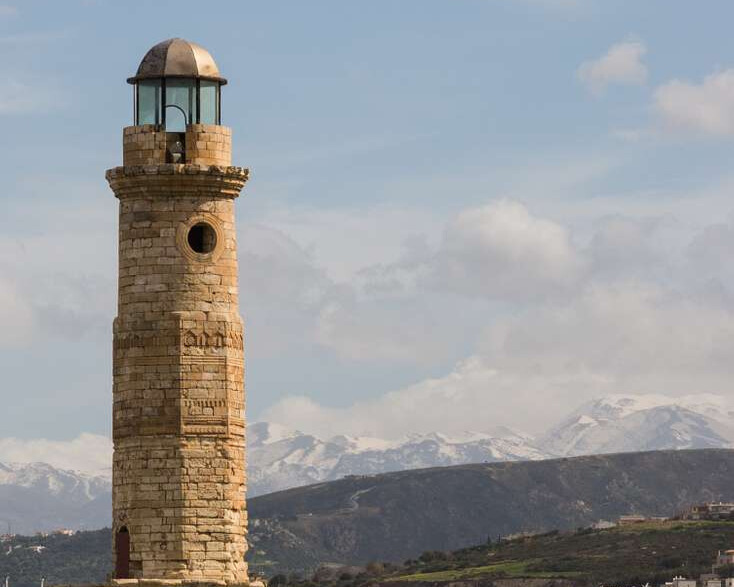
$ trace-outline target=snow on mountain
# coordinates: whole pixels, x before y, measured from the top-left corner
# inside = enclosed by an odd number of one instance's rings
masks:
[[[0,520],[9,525],[15,532],[28,533],[64,528],[76,529],[101,527],[109,523],[111,502],[111,483],[108,478],[59,469],[44,463],[0,463]]]
[[[257,495],[306,484],[338,479],[346,475],[376,474],[390,471],[479,462],[540,459],[549,456],[532,446],[530,437],[504,430],[504,437],[478,433],[466,433],[456,438],[437,433],[422,435],[413,434],[399,441],[362,437],[338,436],[325,440],[306,434],[289,431],[281,427],[261,422],[248,426],[248,463],[249,495]]]
[[[726,448],[734,446],[734,404],[722,396],[703,394],[675,398],[662,395],[614,395],[595,400],[582,406],[545,434],[539,444],[547,452],[562,456],[568,456],[650,450],[708,448]]]
[[[92,500],[110,490],[111,482],[107,477],[89,475],[77,472],[61,470],[44,463],[0,463],[0,486],[13,486],[47,491],[52,495],[69,495],[82,500]]]
[[[469,463],[514,460],[534,460],[553,457],[653,450],[698,448],[721,448],[734,446],[734,402],[718,395],[702,394],[674,398],[663,395],[630,395],[608,395],[583,405],[543,435],[540,440],[508,428],[498,427],[487,433],[471,432],[450,436],[439,433],[409,435],[398,441],[340,436],[325,440],[268,423],[255,423],[248,427],[250,495],[256,495],[306,484],[337,479],[345,475],[377,474],[391,471]]]
[[[344,436],[323,439],[271,423],[257,422],[248,426],[248,453],[249,497],[308,484],[338,479],[347,475],[368,475],[401,470],[461,464],[515,460],[536,460],[550,457],[665,449],[734,447],[734,402],[716,395],[698,395],[676,398],[659,395],[612,395],[583,405],[537,440],[520,432],[500,427],[484,432],[468,432],[451,436],[439,433],[411,434],[399,440]],[[86,474],[43,463],[12,464],[0,462],[0,520],[10,522],[18,532],[32,532],[57,528],[96,528],[109,524],[111,483],[108,475]],[[84,465],[76,447],[71,453],[64,447],[53,445],[48,457]],[[97,455],[84,470],[108,472],[106,460]],[[37,454],[43,446],[35,446],[31,453],[14,448],[16,454]]]
[[[112,440],[108,437],[96,434],[82,433],[75,438],[67,440],[51,440],[42,438],[28,439],[10,437],[0,438],[0,462],[7,463],[28,463],[41,462],[46,463],[57,469],[67,471],[79,471],[94,476],[111,477],[112,448]]]

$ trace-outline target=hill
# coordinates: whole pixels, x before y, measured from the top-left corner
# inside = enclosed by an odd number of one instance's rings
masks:
[[[363,564],[369,561],[389,561],[397,563],[418,557],[424,551],[452,551],[516,533],[574,529],[589,526],[600,520],[615,520],[623,514],[671,515],[693,503],[708,501],[734,501],[734,451],[720,449],[622,454],[541,461],[457,466],[349,478],[249,499],[251,567],[267,575],[294,570],[314,569],[322,563]],[[96,581],[108,569],[110,538],[103,533],[81,533],[73,537],[48,537],[45,551],[18,550],[0,558],[0,577],[10,573],[14,586],[24,587],[17,573],[33,578],[27,584],[36,585],[44,569],[66,569],[74,581]],[[55,550],[65,548],[64,540],[73,540],[72,551]],[[38,545],[38,539],[28,539],[28,546]],[[57,582],[52,572],[46,572],[50,582]]]
[[[349,475],[374,475],[388,472],[479,463],[537,460],[552,458],[649,450],[731,448],[734,439],[733,408],[729,399],[712,395],[699,395],[675,398],[655,395],[615,395],[597,399],[582,406],[544,434],[540,441],[526,434],[500,427],[489,433],[462,433],[454,436],[436,433],[414,434],[398,439],[337,436],[325,439],[265,422],[251,423],[248,427],[248,494],[252,497],[299,486],[337,480]],[[13,439],[0,440],[0,522],[18,532],[52,531],[57,528],[85,529],[100,528],[110,524],[111,494],[110,471],[101,465],[110,457],[112,449],[109,439],[82,434],[72,453],[91,455],[80,459],[62,450],[52,465],[41,463],[9,464],[3,461],[29,454]],[[65,468],[86,463],[87,474]],[[30,453],[39,456],[37,447]]]
[[[734,450],[671,451],[594,456],[531,462],[497,463],[437,468],[344,479],[257,497],[249,501],[254,566],[263,569],[298,569],[317,566],[319,562],[362,563],[372,560],[400,562],[428,550],[452,550],[480,543],[498,535],[587,527],[601,520],[614,520],[628,513],[669,516],[696,502],[734,500]]]
[[[0,578],[9,577],[11,587],[38,587],[43,576],[47,577],[47,584],[55,585],[64,584],[103,584],[111,568],[111,534],[109,529],[81,532],[72,536],[58,535],[25,537],[21,535],[0,544],[3,550],[0,556]]]
[[[0,463],[0,519],[3,533],[10,527],[14,532],[31,534],[37,531],[48,531],[59,528],[98,528],[109,524],[111,505],[110,483],[107,478],[58,469],[44,463],[12,464]]]
[[[567,533],[554,532],[499,541],[452,552],[431,551],[423,553],[419,558],[398,566],[373,564],[364,569],[319,569],[311,581],[306,581],[280,576],[271,581],[281,587],[311,587],[314,582],[322,587],[357,587],[368,585],[386,587],[417,587],[421,585],[461,584],[467,587],[485,585],[512,587],[529,587],[615,585],[661,584],[677,575],[696,579],[703,573],[710,573],[718,551],[734,546],[734,522],[664,522],[638,524],[601,530],[586,529]],[[726,577],[733,575],[731,565],[718,570]]]

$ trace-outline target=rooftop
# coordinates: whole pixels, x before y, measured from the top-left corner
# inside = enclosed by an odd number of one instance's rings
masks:
[[[198,44],[179,38],[173,38],[161,42],[152,47],[146,54],[139,65],[136,75],[128,79],[128,83],[136,83],[140,80],[167,77],[177,77],[194,78],[217,81],[223,84],[227,83],[226,79],[221,76],[215,61],[209,52]]]

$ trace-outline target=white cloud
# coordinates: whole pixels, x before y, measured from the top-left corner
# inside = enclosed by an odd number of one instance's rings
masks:
[[[725,349],[734,347],[734,308],[713,304],[708,300],[671,293],[659,287],[631,282],[609,286],[591,286],[563,304],[551,304],[487,324],[487,336],[478,353],[459,363],[452,372],[347,408],[326,407],[304,397],[286,398],[266,411],[261,418],[325,436],[343,434],[397,437],[409,432],[440,432],[487,431],[500,424],[539,433],[578,403],[612,393],[664,393],[675,396],[701,392],[727,394],[734,371]]]
[[[0,280],[0,323],[2,327],[0,331],[0,349],[15,348],[29,344],[32,339],[34,324],[33,310],[27,299],[21,293],[15,284],[5,280]]]
[[[533,216],[523,204],[507,200],[500,200],[484,206],[462,211],[449,223],[427,279],[433,288],[475,296],[503,299],[529,299],[548,296],[573,286],[582,268],[581,260],[572,246],[569,235],[563,227],[549,220]]]
[[[0,438],[0,462],[16,462],[20,463],[37,462],[44,462],[60,469],[80,471],[88,474],[109,476],[112,462],[112,441],[107,437],[85,433],[72,440],[66,441],[39,439]]]
[[[700,85],[675,79],[657,88],[654,95],[654,109],[668,127],[676,129],[717,136],[726,136],[734,134],[734,69],[729,69],[706,76]]]
[[[481,412],[488,402],[475,400],[484,395],[492,394],[491,384],[496,374],[493,370],[486,368],[478,358],[473,357],[459,364],[453,372],[445,377],[427,380],[402,390],[387,394],[375,400],[356,404],[347,408],[333,408],[321,406],[308,397],[291,397],[278,402],[264,413],[262,419],[278,423],[291,422],[291,426],[326,437],[345,433],[386,438],[398,438],[409,432],[455,431],[457,426],[465,426],[469,429],[482,429],[489,420],[488,414]]]
[[[17,8],[13,6],[4,4],[0,4],[0,18],[16,16],[19,12]]]
[[[314,339],[319,311],[334,284],[315,263],[311,255],[280,230],[258,224],[242,224],[238,229],[241,306],[245,320],[247,340],[254,343],[248,347],[250,356],[258,357],[273,356],[294,349],[305,349]]]
[[[630,217],[617,214],[604,216],[596,221],[594,233],[584,252],[589,270],[596,277],[610,277],[614,279],[621,277],[649,277],[660,274],[668,269],[671,243],[665,237],[666,229],[673,223],[669,219],[658,217]]]
[[[67,206],[57,202],[45,205],[43,213],[33,212],[34,230],[30,232],[7,230],[0,236],[0,268],[6,284],[4,292],[0,283],[0,297],[11,295],[7,284],[11,279],[15,302],[8,301],[0,306],[0,315],[6,307],[16,321],[23,320],[26,327],[18,330],[36,338],[33,343],[39,343],[39,334],[45,338],[51,335],[69,339],[77,339],[93,330],[107,337],[114,313],[115,293],[115,266],[108,261],[115,251],[114,203],[110,202],[109,217],[105,218],[101,214],[109,197],[99,198],[101,208],[85,200],[83,205],[72,200]],[[4,211],[10,224],[19,217],[21,226],[32,207],[33,197],[22,197],[16,193],[9,197]],[[61,184],[53,178],[39,177],[40,189],[47,190],[49,185],[57,185],[56,189],[81,192],[86,186]],[[33,189],[29,193],[37,197]]]
[[[444,220],[425,208],[378,205],[376,206],[355,208],[317,209],[300,207],[274,208],[265,210],[260,224],[279,229],[313,257],[331,279],[342,282],[353,280],[361,269],[396,258],[402,253],[405,241],[416,235],[431,235],[440,231]]]
[[[627,41],[613,45],[600,59],[583,62],[577,71],[577,78],[593,93],[600,94],[611,84],[634,85],[642,85],[647,81],[648,71],[642,59],[647,50],[645,45],[638,41]]]
[[[612,393],[658,393],[676,396],[704,392],[728,395],[734,369],[726,350],[734,347],[734,275],[724,260],[734,244],[732,224],[711,225],[675,247],[668,232],[677,226],[666,218],[609,216],[599,220],[588,242],[574,245],[564,227],[533,215],[517,203],[501,202],[461,213],[446,232],[458,231],[460,246],[441,245],[441,249],[459,251],[455,259],[476,258],[475,272],[502,273],[503,264],[512,260],[513,287],[499,287],[484,278],[467,280],[463,295],[492,297],[501,292],[505,310],[493,313],[491,305],[467,307],[465,298],[434,306],[437,314],[446,312],[463,328],[472,321],[485,329],[473,353],[450,372],[345,408],[328,407],[304,397],[286,398],[267,410],[261,417],[320,435],[346,434],[394,437],[410,432],[489,430],[500,424],[538,432],[584,400]],[[364,308],[355,304],[341,324],[347,331],[364,333],[361,343],[367,348],[371,342],[385,346],[386,352],[409,352],[410,342],[402,338],[401,327],[411,325],[411,320],[383,305],[381,314],[393,325],[394,338],[386,341],[353,320]],[[550,295],[557,285],[543,273],[533,276],[534,267],[554,267],[561,258],[560,268],[571,267],[572,286],[562,296]],[[441,337],[452,328],[441,322],[420,334],[422,338]],[[534,282],[535,296],[522,296],[522,289]],[[521,255],[504,248],[506,241],[518,245]],[[368,324],[379,322],[379,312],[367,319]],[[495,263],[498,250],[503,263]]]
[[[448,301],[431,296],[393,296],[359,299],[351,292],[344,292],[341,296],[333,299],[322,309],[319,319],[316,341],[331,349],[339,356],[353,361],[366,362],[399,363],[427,366],[442,362],[453,355],[471,336],[476,327],[472,326],[469,312],[476,304],[464,302],[462,315],[451,311],[451,307],[457,300]]]
[[[533,300],[569,291],[582,273],[582,259],[575,251],[566,230],[554,222],[534,216],[521,204],[501,199],[484,206],[464,210],[449,222],[437,243],[421,238],[408,238],[406,242],[382,244],[383,257],[393,254],[394,262],[368,266],[349,279],[349,271],[334,271],[343,278],[336,281],[317,268],[316,258],[274,229],[244,228],[241,243],[243,306],[246,310],[252,337],[277,335],[281,340],[292,328],[295,335],[328,348],[337,355],[350,361],[387,362],[428,365],[456,358],[456,349],[465,347],[467,338],[480,329],[471,312],[487,313],[483,306],[491,300]],[[362,215],[346,225],[354,243],[334,249],[347,255],[351,247],[359,248],[365,243],[378,242],[387,234],[407,234],[402,226],[411,216],[403,211],[381,212]],[[390,219],[384,226],[392,229],[373,233],[375,218]],[[346,257],[328,263],[332,267],[340,267]],[[260,254],[252,254],[255,246],[264,248]],[[460,303],[463,312],[452,310]],[[271,241],[277,233],[280,244]],[[300,234],[313,234],[301,229]]]

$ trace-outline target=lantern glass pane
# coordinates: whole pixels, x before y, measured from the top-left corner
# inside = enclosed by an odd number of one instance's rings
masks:
[[[160,80],[141,80],[138,84],[137,117],[136,124],[140,125],[147,124],[158,124],[160,120],[161,88]]]
[[[200,120],[202,124],[219,124],[217,112],[218,103],[217,96],[219,89],[219,84],[216,82],[202,80],[200,83],[200,98],[201,116]]]
[[[196,121],[196,83],[194,79],[174,79],[168,78],[166,81],[166,132],[184,132],[186,129],[186,125]]]

